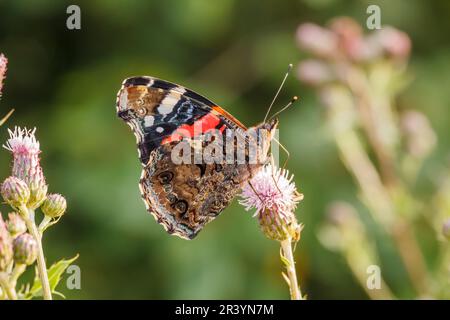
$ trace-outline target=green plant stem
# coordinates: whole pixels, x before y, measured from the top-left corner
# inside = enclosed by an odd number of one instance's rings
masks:
[[[45,215],[38,228],[39,233],[41,236],[41,238],[44,231],[45,231],[47,227],[51,226],[51,218]]]
[[[400,220],[395,214],[395,207],[393,203],[387,187],[383,184],[379,174],[372,162],[365,151],[360,140],[357,135],[355,130],[351,129],[343,131],[337,131],[336,128],[334,132],[336,141],[342,161],[358,183],[361,189],[363,197],[375,220],[391,233],[412,283],[418,293],[424,292],[426,289],[423,281],[427,278],[427,273],[422,254],[415,238],[404,221]]]
[[[16,287],[18,278],[21,276],[26,269],[26,265],[24,264],[17,264],[15,265],[10,277],[10,284],[12,288],[14,288]]]
[[[47,271],[44,253],[43,252],[42,242],[42,238],[35,223],[34,214],[35,216],[34,210],[26,208],[25,206],[21,206],[20,210],[25,221],[29,232],[35,239],[37,243],[38,251],[37,262],[38,270],[38,274],[41,281],[42,286],[43,296],[45,300],[52,300],[51,291]]]
[[[288,240],[281,241],[281,246],[284,258],[286,258],[290,263],[286,265],[286,269],[290,284],[289,283],[290,290],[291,300],[303,300],[299,284],[298,283],[295,266],[295,262],[293,256],[291,239],[286,239]]]
[[[6,273],[0,273],[0,285],[5,293],[10,300],[17,300],[17,295],[14,288],[11,286],[8,280],[8,277]]]

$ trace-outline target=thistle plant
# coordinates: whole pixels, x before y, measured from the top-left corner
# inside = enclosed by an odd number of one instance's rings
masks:
[[[57,223],[64,213],[67,207],[65,198],[58,194],[48,194],[48,188],[40,162],[39,155],[41,151],[39,142],[35,136],[35,130],[29,130],[16,127],[13,131],[9,130],[10,137],[3,147],[12,153],[13,159],[11,176],[5,179],[1,185],[0,191],[4,200],[14,211],[9,214],[6,224],[0,216],[0,280],[1,290],[0,297],[6,299],[28,299],[40,296],[47,300],[52,300],[52,293],[58,293],[55,289],[64,271],[76,257],[69,260],[61,260],[47,269],[42,242],[44,232],[51,226]],[[31,266],[37,263],[35,282],[30,286],[23,287],[19,292],[16,287],[19,277],[26,271],[27,267]],[[36,210],[40,208],[44,216],[38,225]]]
[[[297,41],[301,50],[310,54],[312,58],[302,61],[298,68],[298,79],[315,88],[324,107],[325,121],[338,150],[340,158],[358,186],[360,200],[370,214],[375,225],[384,236],[383,240],[395,246],[410,281],[404,287],[412,286],[416,297],[449,298],[450,286],[450,260],[448,236],[448,222],[450,218],[450,175],[448,169],[443,172],[427,172],[429,181],[436,181],[434,192],[429,196],[416,191],[421,182],[423,164],[436,146],[436,136],[426,116],[421,111],[398,107],[396,98],[411,80],[407,68],[411,45],[408,35],[392,27],[387,26],[365,35],[358,23],[349,18],[339,18],[332,21],[327,28],[311,23],[300,24],[297,33]],[[360,213],[349,203],[338,202],[338,206],[330,205],[330,218],[321,231],[320,238],[326,246],[341,253],[346,259],[356,278],[372,298],[397,298],[389,283],[382,279],[382,290],[370,290],[366,283],[366,268],[370,265],[380,265],[383,253],[375,246],[367,225],[361,220]],[[434,231],[435,246],[439,248],[436,258],[439,267],[432,267],[426,260],[418,239],[429,236],[424,229],[424,224]]]
[[[271,165],[267,165],[250,180],[243,188],[240,203],[248,210],[256,209],[254,217],[257,217],[262,232],[267,238],[280,242],[280,255],[281,259],[286,268],[286,273],[282,272],[283,277],[287,283],[290,289],[290,295],[292,300],[301,300],[303,299],[296,272],[293,252],[293,248],[300,239],[300,234],[302,229],[302,225],[298,223],[295,214],[295,210],[299,201],[303,199],[303,195],[297,192],[292,176],[290,176],[287,170],[276,168]]]

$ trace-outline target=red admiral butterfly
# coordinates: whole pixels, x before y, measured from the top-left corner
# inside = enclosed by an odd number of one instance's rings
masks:
[[[270,142],[278,123],[276,119],[263,123],[248,129],[244,125],[223,109],[206,98],[184,87],[152,77],[142,76],[125,79],[117,96],[117,115],[131,127],[136,137],[139,156],[143,169],[139,185],[142,197],[148,210],[168,233],[177,235],[185,239],[193,239],[206,224],[214,219],[226,208],[246,182],[267,163],[267,158]],[[257,153],[262,156],[255,162],[249,161],[249,149],[244,150],[244,162],[240,161],[234,139],[231,157],[210,163],[206,162],[175,163],[173,155],[182,142],[188,142],[189,150],[194,153],[199,150],[204,150],[208,145],[206,137],[214,131],[227,136],[234,135],[233,139],[240,138],[249,142],[249,132],[255,132],[259,140]],[[225,149],[220,147],[218,153],[225,153]]]

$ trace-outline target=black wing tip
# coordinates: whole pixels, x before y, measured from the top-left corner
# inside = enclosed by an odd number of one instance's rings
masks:
[[[146,86],[151,83],[152,79],[151,77],[145,76],[137,76],[133,77],[130,77],[124,80],[123,82],[123,86],[125,87],[142,85]]]
[[[185,87],[172,82],[148,76],[133,76],[135,77],[130,77],[126,79],[122,82],[123,87],[137,86],[141,85],[142,86],[148,86],[154,88],[166,90],[176,90],[176,88],[184,89],[183,95],[193,100],[195,100],[210,107],[217,105],[207,98],[201,95],[196,92]]]

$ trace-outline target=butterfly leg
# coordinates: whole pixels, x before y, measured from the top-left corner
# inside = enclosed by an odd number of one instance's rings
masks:
[[[260,196],[259,194],[254,187],[250,181],[248,181],[249,186],[250,186],[254,193],[259,199],[263,204],[263,201]]]
[[[290,158],[290,154],[286,147],[284,147],[284,145],[279,142],[275,137],[271,138],[280,146],[282,150],[286,153],[287,157],[283,164],[282,168],[285,169],[286,166]]]

